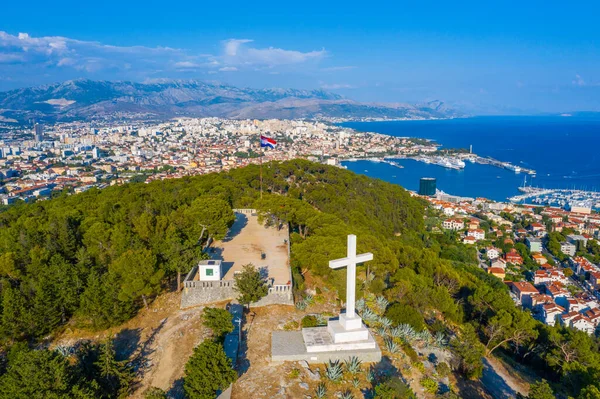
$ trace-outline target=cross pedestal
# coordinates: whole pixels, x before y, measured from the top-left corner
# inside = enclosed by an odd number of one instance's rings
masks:
[[[339,343],[359,341],[368,339],[369,335],[368,329],[363,325],[362,320],[355,312],[356,280],[356,265],[373,259],[372,253],[356,254],[356,235],[348,235],[347,244],[347,256],[344,258],[333,260],[329,262],[329,267],[335,269],[343,267],[347,267],[346,302],[346,312],[339,315],[339,320],[330,320],[328,323],[328,330],[331,335],[335,343]]]
[[[327,327],[302,328],[301,337],[299,332],[273,332],[272,343],[272,361],[305,360],[310,363],[323,363],[330,360],[346,360],[356,356],[364,362],[377,362],[381,360],[381,352],[375,340],[360,318],[355,312],[356,264],[371,260],[374,256],[370,253],[356,255],[356,235],[348,235],[347,257],[330,261],[329,266],[335,269],[347,266],[346,312],[340,314],[339,319],[329,320]],[[295,342],[299,343],[296,348]]]

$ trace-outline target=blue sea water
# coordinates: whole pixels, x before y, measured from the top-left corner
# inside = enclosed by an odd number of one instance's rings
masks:
[[[488,156],[538,171],[535,177],[487,165],[474,164],[467,162],[464,170],[451,170],[439,166],[408,160],[401,160],[402,169],[383,163],[375,163],[367,161],[349,162],[343,163],[352,171],[398,184],[410,190],[417,190],[420,177],[435,177],[439,189],[451,194],[473,197],[479,196],[501,201],[518,193],[518,187],[523,185],[526,175],[528,185],[549,188],[574,188],[595,191],[600,190],[600,119],[581,117],[557,117],[480,117],[460,119],[423,121],[363,122],[349,122],[341,125],[361,131],[375,132],[402,137],[416,137],[434,140],[445,148],[468,148],[472,144],[473,152],[481,156]]]

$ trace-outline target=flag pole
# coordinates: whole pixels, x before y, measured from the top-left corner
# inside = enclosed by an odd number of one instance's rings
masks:
[[[260,198],[262,199],[263,184],[262,171],[262,159],[263,153],[262,146],[259,141],[259,149],[260,167]]]

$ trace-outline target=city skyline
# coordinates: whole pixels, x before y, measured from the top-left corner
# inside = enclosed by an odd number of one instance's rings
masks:
[[[35,1],[26,6],[13,3],[5,6],[6,15],[14,15],[0,27],[0,91],[74,79],[150,81],[163,78],[213,80],[245,87],[286,87],[329,90],[360,101],[415,102],[437,99],[474,114],[530,114],[550,112],[600,111],[600,78],[597,74],[600,59],[596,43],[598,38],[591,12],[551,3],[532,2],[525,5],[505,4],[501,7],[468,2],[459,7],[441,4],[423,6],[412,4],[385,5],[375,9],[356,8],[338,3],[304,3],[302,8],[283,7],[267,3],[252,6],[234,2],[227,6],[188,4],[166,8],[153,3],[130,2],[113,7],[108,3],[98,7],[64,0],[57,6]],[[598,7],[589,2],[590,11]]]

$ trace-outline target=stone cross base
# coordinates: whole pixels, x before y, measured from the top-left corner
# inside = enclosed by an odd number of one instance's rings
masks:
[[[351,352],[357,350],[373,350],[378,349],[377,343],[367,329],[356,330],[353,332],[342,332],[340,337],[338,333],[338,338],[349,339],[341,342],[334,341],[334,335],[330,331],[331,325],[327,327],[322,327],[306,328],[302,329],[302,335],[307,354],[308,353],[347,351]],[[335,323],[339,323],[336,319]]]
[[[311,364],[322,364],[331,361],[346,361],[354,357],[356,357],[364,363],[377,363],[381,361],[382,355],[380,349],[376,344],[374,348],[323,351],[315,352],[316,351],[308,352],[306,344],[306,337],[304,331],[274,331],[272,334],[271,357],[272,364],[280,364],[286,361],[305,361]],[[317,335],[329,335],[326,327],[309,328],[305,330],[320,330],[321,334],[312,334],[313,338],[317,338]],[[331,349],[338,349],[341,344],[332,344]]]
[[[369,335],[369,331],[361,322],[360,328],[348,330],[349,329],[344,328],[344,325],[341,320],[328,320],[327,332],[331,335],[333,343],[347,343],[351,342],[364,341],[368,339]]]

